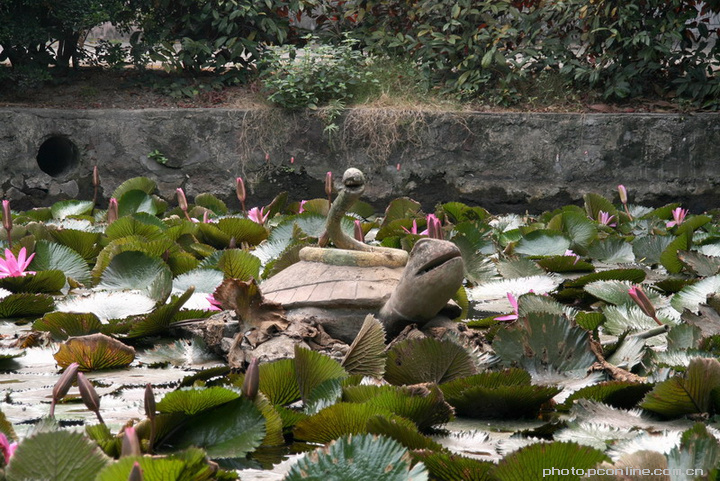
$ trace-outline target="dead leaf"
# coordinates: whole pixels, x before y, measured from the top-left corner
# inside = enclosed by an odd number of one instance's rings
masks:
[[[275,331],[287,329],[288,324],[283,307],[279,304],[265,300],[255,280],[243,281],[231,278],[223,281],[214,292],[213,296],[221,305],[225,309],[234,309],[239,320],[247,325],[246,327],[255,327],[259,331],[256,335],[259,341],[271,337]]]

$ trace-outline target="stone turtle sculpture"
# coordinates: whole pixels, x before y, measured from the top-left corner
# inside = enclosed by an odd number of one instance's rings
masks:
[[[281,304],[285,308],[288,321],[311,319],[319,323],[329,335],[348,343],[354,339],[368,313],[374,314],[383,323],[388,337],[393,337],[412,322],[421,326],[447,313],[445,318],[458,316],[458,307],[448,302],[461,286],[464,276],[463,262],[458,248],[452,242],[436,239],[425,238],[418,240],[409,255],[403,250],[368,245],[347,236],[340,227],[340,221],[347,210],[364,191],[364,175],[357,169],[348,169],[343,177],[344,188],[333,203],[328,218],[326,229],[332,242],[341,249],[306,247],[299,252],[301,260],[262,283],[260,288],[265,300]]]

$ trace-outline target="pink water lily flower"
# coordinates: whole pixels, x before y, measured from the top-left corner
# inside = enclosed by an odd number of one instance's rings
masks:
[[[17,447],[17,442],[10,443],[5,434],[0,431],[0,450],[4,458],[5,464],[7,464],[13,455]]]
[[[210,307],[207,308],[207,310],[212,311],[221,311],[223,310],[221,304],[218,300],[215,299],[213,294],[210,294],[206,296],[206,300],[210,303]]]
[[[613,221],[615,217],[614,215],[611,215],[607,212],[603,211],[599,211],[598,215],[598,219],[597,219],[600,224],[605,225],[610,227],[614,227],[617,225]]]
[[[508,291],[507,296],[508,300],[513,308],[514,312],[513,314],[504,315],[504,316],[495,317],[495,320],[500,321],[506,321],[517,320],[519,316],[518,307],[518,303],[514,296]]]
[[[34,253],[26,258],[26,248],[24,247],[20,249],[17,259],[9,249],[5,249],[5,259],[0,258],[0,278],[24,276],[28,274],[35,274],[35,271],[26,271],[35,254]]]
[[[426,235],[428,234],[428,230],[426,229],[420,232],[418,232],[417,220],[413,219],[412,223],[412,227],[409,229],[402,227],[402,228],[406,233],[416,235]]]
[[[673,219],[672,221],[667,222],[666,226],[668,228],[682,224],[689,210],[678,207],[672,211]]]
[[[253,207],[248,213],[248,218],[257,223],[262,225],[266,222],[269,215],[269,212],[266,213],[264,208]]]
[[[563,255],[564,256],[574,257],[575,259],[573,263],[575,265],[579,261],[580,257],[580,256],[572,251],[573,250],[567,249]]]

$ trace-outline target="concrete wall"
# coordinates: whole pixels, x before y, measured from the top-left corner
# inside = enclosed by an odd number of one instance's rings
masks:
[[[332,123],[325,112],[290,114],[275,110],[244,111],[227,109],[143,110],[92,110],[0,109],[0,197],[11,199],[15,208],[45,205],[68,197],[92,198],[91,174],[93,165],[98,164],[105,200],[122,181],[135,176],[149,176],[158,182],[161,196],[172,198],[176,187],[184,187],[189,197],[208,191],[228,201],[232,209],[238,208],[234,195],[234,177],[244,176],[250,192],[248,206],[266,204],[279,190],[288,190],[292,201],[323,196],[323,180],[327,170],[339,177],[349,165],[363,169],[368,180],[367,200],[382,209],[394,197],[411,196],[429,209],[437,202],[460,201],[484,207],[494,213],[530,211],[534,213],[581,201],[583,193],[594,192],[616,199],[616,185],[622,183],[629,189],[631,201],[652,206],[677,201],[697,212],[720,207],[720,117],[716,114],[556,114],[534,113],[442,113],[382,110],[349,110]],[[156,149],[168,160],[163,164],[147,156]]]

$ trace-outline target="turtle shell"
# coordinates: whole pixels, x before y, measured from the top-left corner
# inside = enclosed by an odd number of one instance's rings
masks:
[[[304,307],[335,308],[356,308],[379,309],[387,300],[397,285],[403,271],[403,267],[373,266],[367,267],[329,264],[321,262],[301,261],[290,266],[262,283],[261,290],[265,299],[281,304],[287,309]]]

